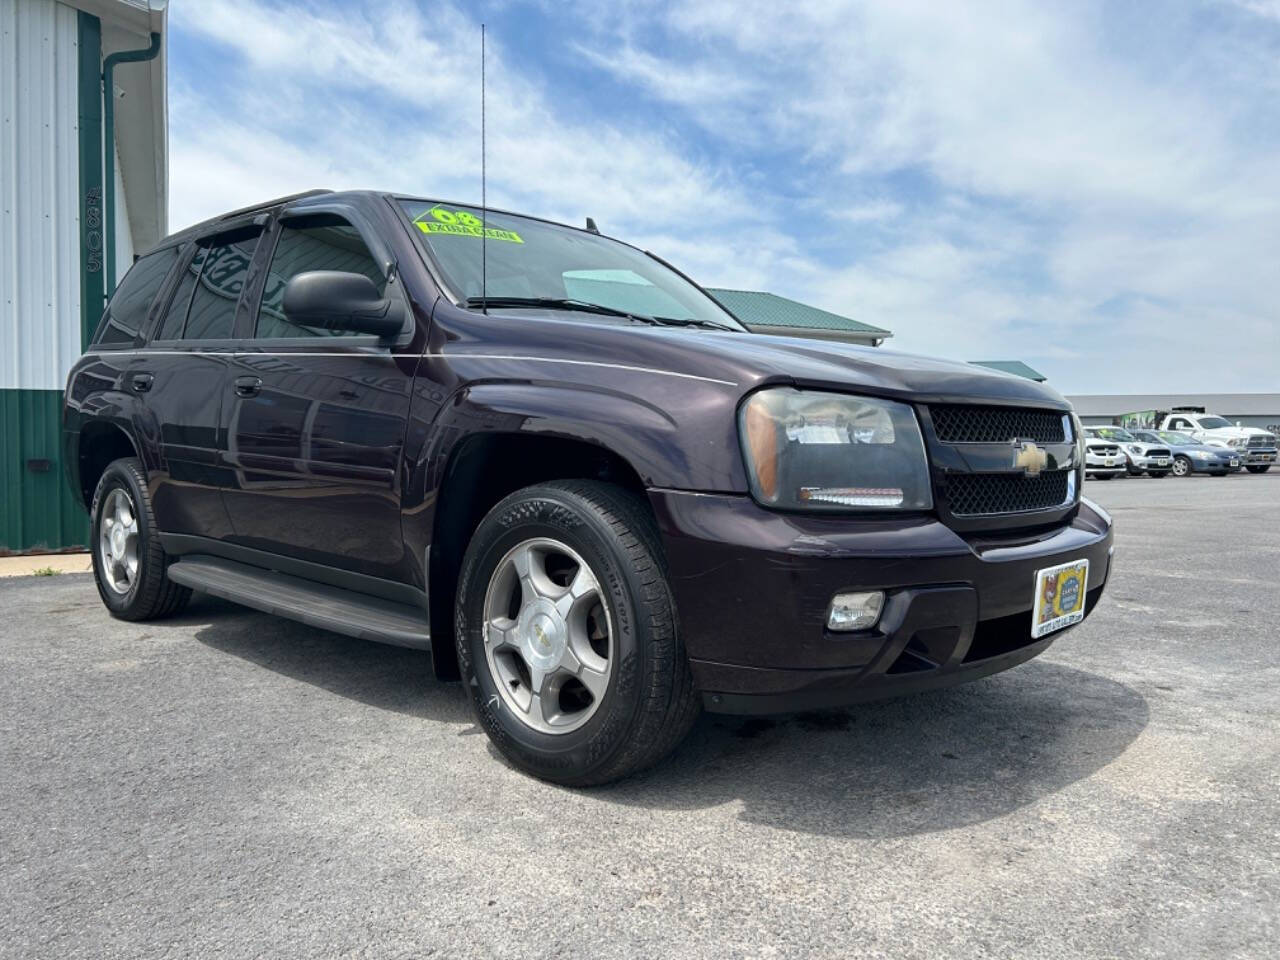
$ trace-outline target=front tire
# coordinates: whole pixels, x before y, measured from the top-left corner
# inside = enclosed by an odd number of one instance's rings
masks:
[[[1265,465],[1246,465],[1246,468],[1249,472],[1257,474],[1265,474],[1270,468],[1270,463]]]
[[[1185,456],[1176,456],[1172,466],[1172,472],[1175,477],[1184,477],[1190,474],[1192,470],[1192,465],[1190,459]]]
[[[658,534],[645,501],[626,490],[596,481],[563,481],[524,488],[496,505],[476,529],[463,560],[456,605],[456,641],[459,665],[480,724],[509,763],[537,777],[564,785],[589,786],[619,779],[658,763],[683,738],[701,710],[677,628],[677,619]]]
[[[171,582],[166,575],[168,560],[159,540],[142,463],[136,458],[124,458],[109,464],[98,483],[91,508],[91,549],[95,579],[99,594],[112,616],[129,621],[150,620],[172,615],[185,607],[191,596],[190,589]]]

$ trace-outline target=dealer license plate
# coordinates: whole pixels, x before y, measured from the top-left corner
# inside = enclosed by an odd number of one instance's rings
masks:
[[[1165,466],[1169,464],[1168,458],[1160,458],[1155,462],[1160,466]]]
[[[1239,459],[1231,459],[1229,463],[1230,467],[1239,467]]]
[[[1080,559],[1056,566],[1039,570],[1035,575],[1035,598],[1031,634],[1033,638],[1039,638],[1081,621],[1084,617],[1089,565],[1088,559]]]
[[[1113,466],[1115,462],[1114,458],[1106,458],[1104,462],[1106,466]]]

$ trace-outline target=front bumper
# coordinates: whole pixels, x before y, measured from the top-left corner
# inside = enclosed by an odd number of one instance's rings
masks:
[[[1106,458],[1091,456],[1086,457],[1085,473],[1090,475],[1101,474],[1117,474],[1126,472],[1126,461],[1123,455],[1117,455],[1113,457]]]
[[[1035,571],[1081,557],[1090,560],[1086,618],[1098,600],[1109,573],[1113,534],[1108,521],[1084,505],[1064,528],[1036,533],[962,536],[932,517],[921,514],[860,519],[779,513],[760,508],[749,497],[655,490],[649,493],[663,535],[682,636],[705,707],[715,712],[766,713],[834,706],[963,682],[1008,668],[1042,653],[1058,634],[1035,641],[1030,634]],[[827,608],[835,592],[873,589],[886,591],[886,607],[875,629],[837,634],[826,629]]]
[[[1135,469],[1154,472],[1171,471],[1173,458],[1169,456],[1163,457],[1151,457],[1129,454],[1130,461]]]
[[[1222,458],[1217,456],[1207,459],[1202,459],[1194,457],[1188,457],[1192,472],[1216,473],[1226,473],[1239,469],[1244,460],[1238,457]]]
[[[1245,448],[1239,450],[1241,463],[1245,465],[1262,465],[1273,464],[1277,462],[1277,449],[1257,448],[1253,449]]]

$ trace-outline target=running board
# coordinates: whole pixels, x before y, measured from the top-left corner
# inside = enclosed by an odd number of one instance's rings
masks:
[[[421,649],[430,649],[430,634],[425,611],[412,606],[327,585],[225,559],[188,555],[168,566],[167,575],[173,582],[268,613],[296,620],[315,627],[363,639]]]

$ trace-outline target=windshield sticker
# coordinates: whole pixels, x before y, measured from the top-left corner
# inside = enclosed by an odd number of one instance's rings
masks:
[[[414,223],[423,232],[429,235],[446,235],[480,237],[482,224],[481,219],[466,211],[435,207],[420,216]],[[523,240],[517,232],[491,227],[485,227],[483,231],[484,238],[523,244]]]

